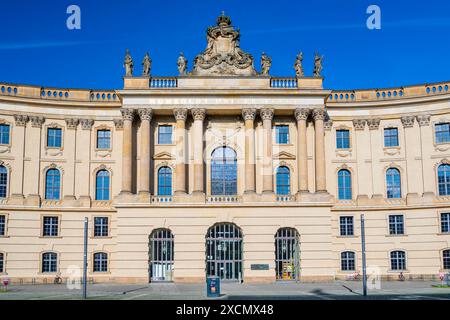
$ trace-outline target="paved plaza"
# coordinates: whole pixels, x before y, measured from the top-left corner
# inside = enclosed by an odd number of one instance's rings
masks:
[[[362,294],[362,283],[350,281],[337,281],[332,283],[298,283],[252,284],[222,283],[222,295],[220,299],[227,300],[358,300],[362,299],[389,300],[450,300],[450,288],[433,288],[440,283],[423,281],[413,282],[381,282],[381,290],[370,290],[367,299]],[[147,285],[94,284],[88,286],[88,293],[89,299],[98,300],[199,300],[206,299],[206,285],[192,284],[155,283]],[[11,286],[7,292],[0,292],[0,300],[72,300],[81,298],[81,290],[69,290],[65,284],[60,285],[33,285]]]

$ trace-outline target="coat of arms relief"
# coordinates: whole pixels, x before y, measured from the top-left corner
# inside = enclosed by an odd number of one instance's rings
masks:
[[[240,47],[240,30],[235,30],[231,23],[231,19],[223,14],[217,18],[217,26],[208,27],[207,32],[207,47],[205,51],[195,57],[193,70],[189,74],[196,76],[236,75],[243,76],[253,76],[258,74],[254,68],[254,60],[252,55],[243,51]]]

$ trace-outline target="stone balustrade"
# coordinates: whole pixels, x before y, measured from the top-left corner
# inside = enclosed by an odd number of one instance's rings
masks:
[[[290,88],[298,88],[298,82],[297,78],[271,78],[270,83],[270,87],[273,88],[289,89]]]
[[[207,200],[207,203],[237,203],[242,202],[242,197],[238,196],[208,196],[206,200]]]
[[[328,98],[327,103],[346,103],[357,102],[372,101],[395,100],[405,98],[424,97],[428,96],[448,94],[450,93],[449,88],[450,82],[445,82],[443,83],[429,84],[414,86],[403,87],[399,88],[383,89],[360,90],[334,91]]]
[[[154,77],[150,79],[150,88],[174,88],[178,87],[178,81],[176,77]]]

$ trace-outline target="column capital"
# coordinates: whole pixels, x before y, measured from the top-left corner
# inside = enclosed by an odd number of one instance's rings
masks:
[[[310,114],[311,114],[311,110],[308,108],[299,108],[295,109],[294,115],[297,121],[304,120],[306,121]]]
[[[178,109],[174,109],[173,112],[174,116],[177,121],[187,121],[188,109],[184,108],[176,108]]]
[[[133,121],[135,114],[135,109],[127,108],[121,108],[120,111],[122,115],[123,119],[124,120]]]
[[[77,128],[79,123],[79,119],[73,118],[67,118],[66,120],[65,118],[66,124],[68,129],[72,129],[73,130]]]
[[[315,121],[322,120],[322,121],[326,119],[327,114],[326,110],[321,108],[317,108],[313,110],[313,117]]]
[[[274,115],[274,109],[270,108],[264,108],[260,110],[260,115],[263,120],[272,120]]]
[[[16,126],[26,126],[27,122],[29,121],[29,117],[26,115],[17,114],[15,115],[14,116]]]
[[[153,114],[153,110],[150,108],[142,108],[138,109],[138,114],[142,122],[143,121],[151,121],[152,119]]]
[[[429,126],[430,124],[430,120],[431,116],[428,114],[421,114],[423,115],[418,115],[416,118],[419,124],[419,126],[423,127],[424,126]]]
[[[45,122],[45,118],[44,117],[36,116],[31,116],[30,119],[32,126],[33,127],[37,128],[41,128],[44,122]]]
[[[324,122],[324,129],[328,131],[330,131],[333,127],[333,120],[329,119],[328,120]]]
[[[193,108],[195,109],[191,109],[192,117],[193,115],[194,120],[199,121],[204,121],[204,120],[206,116],[206,109],[202,108]]]
[[[254,121],[256,116],[256,108],[246,108],[242,110],[242,116],[245,121],[249,120]]]
[[[113,120],[116,130],[123,130],[123,119],[119,119],[117,118]]]
[[[94,123],[94,120],[90,119],[81,119],[80,122],[81,126],[83,130],[91,130]]]
[[[381,119],[368,119],[367,122],[367,124],[369,128],[369,130],[378,130],[379,128],[379,124],[380,126]]]
[[[406,128],[410,128],[414,126],[415,116],[403,116],[405,117],[401,117],[401,121],[405,129]]]
[[[357,130],[363,130],[365,129],[366,121],[367,120],[361,119],[354,119],[353,121],[353,125],[356,131]]]

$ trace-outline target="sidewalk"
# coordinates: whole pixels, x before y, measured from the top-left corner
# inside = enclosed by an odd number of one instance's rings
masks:
[[[310,300],[334,300],[365,299],[362,295],[362,283],[350,281],[336,282],[330,283],[294,283],[290,282],[270,284],[252,284],[222,283],[222,299],[227,300]],[[95,284],[88,286],[88,299],[141,300],[195,300],[206,299],[206,286],[199,284],[160,284],[138,285]],[[450,300],[450,288],[435,288],[431,286],[440,283],[420,281],[418,282],[381,282],[381,290],[369,291],[369,299],[410,300],[423,299]],[[70,290],[64,285],[27,285],[23,286],[11,286],[7,292],[0,292],[0,300],[69,300],[81,298],[81,290]]]

